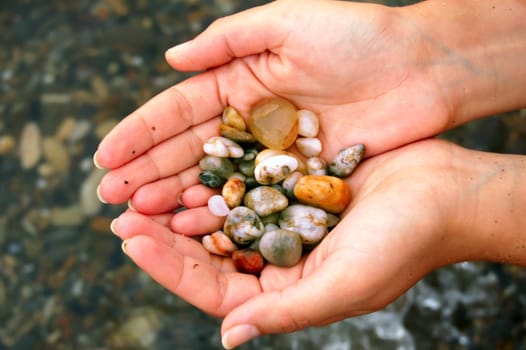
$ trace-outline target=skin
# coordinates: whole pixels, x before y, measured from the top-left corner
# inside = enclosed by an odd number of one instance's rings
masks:
[[[437,140],[418,141],[481,116],[526,106],[523,90],[526,85],[526,69],[522,61],[526,53],[526,1],[430,1],[403,8],[389,8],[377,5],[327,1],[279,1],[218,20],[195,39],[168,51],[165,58],[177,70],[203,72],[166,90],[124,119],[101,143],[94,159],[98,166],[110,169],[98,188],[99,197],[107,203],[129,202],[132,209],[113,222],[112,230],[125,240],[124,251],[144,270],[166,288],[209,314],[224,318],[222,329],[224,347],[231,348],[262,334],[293,331],[315,325],[322,325],[384,307],[433,269],[458,261],[482,259],[526,265],[524,228],[525,194],[525,157],[474,152]],[[338,225],[324,241],[299,264],[291,268],[266,267],[259,278],[235,272],[230,260],[211,256],[194,240],[184,236],[208,233],[221,226],[221,219],[212,216],[206,207],[207,198],[216,192],[198,184],[196,163],[203,157],[202,143],[217,133],[220,112],[228,105],[234,106],[245,116],[256,101],[273,96],[285,97],[298,107],[315,111],[320,117],[323,157],[330,160],[341,147],[364,142],[368,158],[348,181],[354,197]],[[174,215],[170,212],[182,204],[189,209]]]

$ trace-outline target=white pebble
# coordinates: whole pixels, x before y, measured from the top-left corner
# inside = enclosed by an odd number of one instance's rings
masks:
[[[322,159],[318,157],[311,157],[306,162],[308,174],[313,175],[327,175],[327,166],[326,162]]]
[[[83,212],[87,216],[93,216],[97,214],[103,207],[103,203],[98,199],[97,194],[97,187],[99,184],[106,171],[99,169],[95,168],[84,180],[81,185],[79,190],[80,206]]]
[[[300,110],[297,112],[298,116],[298,134],[305,137],[317,137],[319,130],[319,120],[316,114],[309,110]]]
[[[31,169],[37,164],[40,159],[42,153],[41,149],[41,133],[39,128],[37,124],[33,122],[28,122],[23,127],[20,139],[20,157],[21,165],[23,169]]]
[[[203,150],[206,154],[218,157],[225,157],[238,158],[242,157],[244,153],[243,148],[233,141],[224,137],[217,136],[209,139],[203,146]]]
[[[70,164],[70,156],[65,147],[59,140],[53,137],[49,137],[44,139],[43,144],[44,155],[51,165],[60,173],[65,173],[69,170]]]
[[[296,158],[288,155],[275,155],[277,156],[272,156],[266,159],[257,165],[254,171],[254,176],[257,182],[264,185],[275,184],[283,180],[286,176],[295,171],[298,167],[298,162]]]
[[[318,157],[322,150],[322,146],[321,142],[318,138],[310,137],[305,137],[303,138],[297,138],[296,143],[296,145],[299,151],[306,157]]]
[[[209,198],[208,203],[208,207],[211,213],[216,216],[223,217],[221,216],[226,216],[229,214],[230,210],[224,198],[220,195],[214,195]]]

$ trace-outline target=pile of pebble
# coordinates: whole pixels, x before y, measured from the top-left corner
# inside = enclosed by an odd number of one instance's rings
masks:
[[[299,262],[304,251],[310,250],[324,238],[330,229],[339,222],[338,214],[344,211],[351,199],[350,189],[343,179],[351,174],[363,157],[364,145],[358,144],[341,150],[329,165],[320,156],[322,149],[321,141],[317,137],[319,130],[318,116],[310,110],[298,110],[289,101],[279,98],[262,100],[251,109],[247,124],[236,108],[229,106],[223,111],[220,135],[211,138],[202,146],[206,155],[200,162],[200,182],[212,188],[221,188],[221,194],[212,196],[207,205],[214,215],[225,217],[223,229],[202,237],[202,243],[209,252],[223,256],[231,256],[238,270],[247,273],[258,274],[266,262],[280,266],[292,266]],[[293,146],[299,151],[294,153]]]

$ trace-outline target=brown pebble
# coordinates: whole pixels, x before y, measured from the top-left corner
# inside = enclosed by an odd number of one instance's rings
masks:
[[[262,255],[258,251],[251,249],[243,249],[234,251],[232,258],[235,266],[238,271],[244,273],[256,275],[260,273],[264,266],[264,261]]]
[[[333,176],[319,175],[307,175],[298,179],[298,180],[294,188],[294,196],[302,203],[312,205],[323,209],[331,213],[337,214],[345,210],[351,199],[351,194],[348,186],[342,179]]]

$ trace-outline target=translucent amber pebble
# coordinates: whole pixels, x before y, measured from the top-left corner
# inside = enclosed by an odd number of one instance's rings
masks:
[[[324,209],[329,212],[337,214],[342,212],[350,202],[351,196],[350,191],[347,185],[342,179],[333,176],[315,175],[307,175],[298,179],[298,180],[294,188],[294,194],[298,201],[302,203],[312,205]]]
[[[298,117],[296,107],[289,102],[280,98],[266,99],[254,106],[250,112],[248,124],[250,130],[253,135],[260,143],[269,148],[282,150],[291,146],[296,140],[298,133]]]

